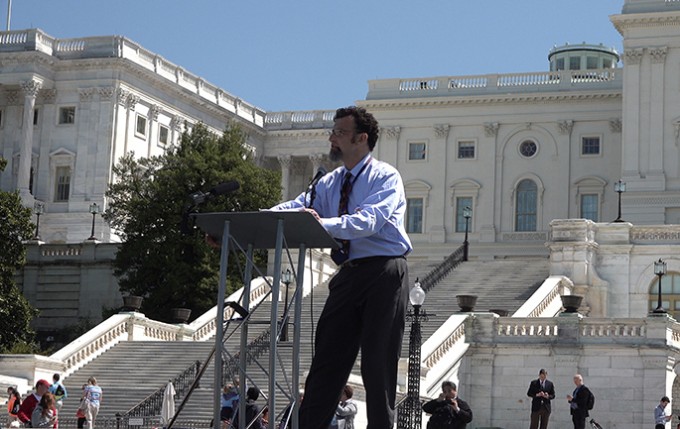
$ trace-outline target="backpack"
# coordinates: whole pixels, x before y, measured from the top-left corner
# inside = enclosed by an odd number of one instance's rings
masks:
[[[588,410],[592,410],[594,407],[595,402],[595,398],[593,394],[589,390],[589,395],[587,399],[587,408]]]
[[[12,409],[10,413],[14,415],[17,415],[19,411],[21,403],[21,399],[16,397],[15,396],[15,401],[14,401]]]
[[[58,384],[56,389],[54,393],[55,399],[58,400],[62,398],[65,394],[65,390],[63,386],[60,384]]]
[[[454,419],[452,413],[452,407],[446,406],[437,409],[431,416],[427,425],[427,429],[448,429],[452,427],[454,423]]]

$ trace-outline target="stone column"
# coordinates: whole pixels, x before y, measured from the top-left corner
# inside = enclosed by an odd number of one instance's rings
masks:
[[[152,105],[149,110],[148,113],[149,129],[148,133],[147,150],[147,157],[151,157],[154,144],[154,134],[155,124],[157,124],[158,118],[160,113],[162,109],[159,105]]]
[[[32,159],[33,133],[33,122],[35,103],[37,95],[43,83],[35,80],[21,81],[21,88],[24,94],[23,120],[21,134],[21,140],[20,161],[18,174],[17,187],[20,193],[22,200],[25,204],[32,205],[32,196],[29,189],[30,179],[30,171]]]
[[[282,192],[282,200],[287,202],[289,191],[290,169],[292,159],[292,155],[281,155],[277,157],[280,164],[282,176],[281,180]]]

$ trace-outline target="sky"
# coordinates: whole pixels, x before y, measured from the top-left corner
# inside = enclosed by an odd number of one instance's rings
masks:
[[[11,0],[10,30],[39,28],[57,39],[115,35],[123,36],[251,104],[270,112],[297,110],[328,110],[353,104],[367,96],[369,79],[475,75],[545,71],[549,69],[547,55],[555,45],[583,43],[602,44],[622,52],[622,39],[608,18],[620,13],[625,0],[422,0],[418,1],[396,0],[260,0]],[[6,29],[8,0],[0,0],[1,28]]]

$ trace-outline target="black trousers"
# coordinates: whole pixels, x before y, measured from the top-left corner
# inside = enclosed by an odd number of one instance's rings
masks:
[[[327,429],[338,404],[341,392],[346,383],[361,348],[361,371],[366,393],[368,429],[389,429],[393,427],[398,362],[400,355],[409,290],[407,265],[404,257],[388,258],[371,258],[354,266],[344,266],[329,283],[330,293],[318,322],[315,339],[316,351],[305,386],[304,398],[300,408],[300,429]]]

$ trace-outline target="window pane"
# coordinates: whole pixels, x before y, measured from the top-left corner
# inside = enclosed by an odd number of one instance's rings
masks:
[[[63,201],[68,201],[69,197],[70,189],[70,167],[57,167],[55,174],[55,182],[56,186],[55,191],[54,201],[58,202]]]
[[[537,185],[532,181],[527,179],[520,182],[517,189],[516,204],[516,231],[536,231],[537,205]]]
[[[423,198],[407,198],[407,233],[422,233],[423,209]]]
[[[159,141],[162,145],[166,145],[168,142],[169,131],[168,127],[162,126],[164,125],[160,125],[159,128]]]
[[[584,219],[588,219],[598,223],[598,213],[599,199],[597,194],[585,194],[581,196],[581,213],[580,217]]]
[[[600,153],[600,137],[582,137],[582,155],[595,155]]]
[[[426,147],[425,143],[409,143],[409,160],[424,160],[426,156]]]
[[[596,57],[588,56],[586,59],[586,68],[589,69],[597,69],[598,67],[598,58]]]
[[[569,60],[569,69],[572,70],[579,70],[580,68],[580,57],[570,57]]]
[[[471,159],[475,157],[475,143],[470,141],[462,141],[458,143],[458,159]]]
[[[75,121],[75,107],[62,107],[59,111],[59,124],[73,124]]]
[[[145,136],[146,134],[146,118],[143,117],[139,115],[137,116],[136,125],[136,133]]]
[[[563,70],[565,69],[564,64],[564,58],[558,58],[556,61],[556,68],[559,72],[559,70]]]
[[[456,200],[456,225],[455,232],[465,232],[466,220],[463,214],[465,207],[472,207],[472,197],[457,197]]]

